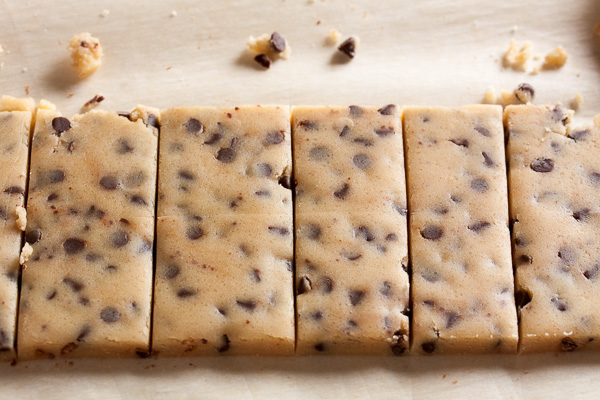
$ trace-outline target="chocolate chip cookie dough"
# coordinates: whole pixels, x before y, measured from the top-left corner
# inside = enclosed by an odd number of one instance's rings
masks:
[[[409,329],[408,312],[409,296],[406,218],[406,204],[402,134],[399,109],[392,104],[379,109],[372,107],[298,107],[293,109],[294,169],[296,184],[295,220],[296,232],[297,354],[364,354],[401,355],[407,351]]]
[[[508,132],[509,176],[511,199],[511,218],[514,222],[513,234],[514,262],[516,269],[517,304],[520,311],[520,348],[521,352],[566,351],[600,348],[600,313],[598,309],[597,298],[600,293],[600,241],[598,237],[600,218],[599,210],[600,190],[600,117],[596,117],[593,128],[573,129],[568,125],[570,114],[561,107],[535,106],[508,106],[504,115]]]
[[[290,355],[294,353],[293,254],[290,115],[288,107],[271,107],[252,106],[229,108],[178,108],[164,111],[161,131],[157,237],[157,257],[154,307],[153,352],[167,356],[233,354]]]
[[[15,342],[18,290],[17,285],[19,273],[19,256],[22,238],[22,232],[17,223],[17,210],[21,210],[24,204],[26,184],[30,130],[34,105],[32,99],[16,99],[4,96],[0,101],[0,250],[0,362],[15,359]]]
[[[152,260],[158,124],[159,115],[157,111],[139,107],[130,114],[120,115],[112,112],[94,111],[68,119],[51,110],[38,111],[32,144],[26,241],[34,249],[23,272],[19,320],[18,342],[20,359],[67,357],[143,356],[148,353],[152,286]]]
[[[412,350],[417,353],[476,353],[515,352],[517,348],[517,323],[513,292],[513,282],[508,221],[507,188],[501,106],[469,106],[455,109],[439,107],[411,107],[404,110],[412,266],[413,335]]]

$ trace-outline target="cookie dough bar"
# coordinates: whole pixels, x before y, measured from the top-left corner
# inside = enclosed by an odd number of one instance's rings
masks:
[[[152,284],[152,254],[154,235],[154,214],[159,115],[156,110],[139,107],[131,113],[119,115],[112,112],[94,111],[68,119],[51,110],[38,110],[32,145],[26,241],[34,250],[23,268],[18,340],[20,359],[67,357],[102,357],[146,355],[149,350],[149,342]]]
[[[17,209],[24,206],[24,200],[26,189],[26,184],[30,130],[34,105],[33,100],[29,99],[18,99],[5,96],[0,100],[0,250],[0,362],[15,359],[15,342],[18,295],[19,259],[22,237],[22,232],[17,223]]]
[[[230,108],[178,108],[164,111],[161,132],[158,202],[157,255],[154,308],[153,351],[163,356],[233,354],[290,355],[294,352],[293,255],[290,115],[288,107],[249,106]]]
[[[508,132],[509,176],[511,203],[511,218],[514,222],[513,232],[514,262],[516,273],[517,305],[520,311],[520,352],[600,350],[600,313],[597,306],[600,293],[600,240],[598,236],[600,224],[600,162],[598,155],[600,148],[600,117],[596,117],[593,127],[574,129],[569,125],[570,112],[560,107],[526,105],[506,107],[505,119]]]
[[[404,109],[404,125],[406,145],[412,272],[413,335],[412,350],[417,353],[474,353],[513,352],[517,350],[517,322],[515,309],[508,218],[507,187],[501,107],[495,106],[469,106],[455,109],[439,107],[410,107]]]
[[[409,298],[406,210],[402,132],[398,107],[389,105],[379,109],[372,107],[298,107],[293,110],[294,171],[296,183],[295,219],[296,225],[296,256],[297,354],[346,354],[401,355],[407,351],[409,330],[408,311]]]

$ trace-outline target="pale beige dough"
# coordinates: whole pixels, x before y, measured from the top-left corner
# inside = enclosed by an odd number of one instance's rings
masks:
[[[98,39],[86,32],[73,36],[69,42],[68,49],[70,51],[73,64],[77,71],[80,78],[87,77],[97,70],[102,65],[103,50]]]

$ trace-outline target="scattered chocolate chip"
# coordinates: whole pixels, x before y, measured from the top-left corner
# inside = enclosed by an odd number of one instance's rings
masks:
[[[584,277],[589,280],[593,280],[594,279],[598,276],[598,272],[600,271],[600,265],[598,264],[595,265],[589,269],[583,272]]]
[[[131,203],[143,206],[147,205],[146,201],[140,196],[138,195],[133,195],[130,200]]]
[[[55,193],[51,193],[47,198],[47,201],[50,202],[51,202],[57,199],[58,197],[59,196]]]
[[[47,300],[51,300],[55,298],[57,294],[57,291],[56,290],[52,290],[46,297]]]
[[[221,148],[217,153],[215,157],[219,161],[225,163],[232,163],[235,159],[236,157],[236,153],[234,149],[230,148]]]
[[[230,349],[230,343],[231,343],[226,334],[225,333],[222,337],[222,341],[225,343],[216,349],[220,353],[227,351]]]
[[[488,185],[487,181],[483,178],[474,178],[470,183],[470,187],[475,191],[479,193],[483,193],[487,191],[489,186]]]
[[[493,159],[489,156],[487,152],[482,152],[482,154],[484,161],[484,165],[488,167],[491,167],[495,166],[495,163]]]
[[[351,37],[347,39],[338,47],[339,52],[340,51],[351,59],[355,58],[356,46],[356,40],[352,37]]]
[[[429,240],[439,240],[443,235],[443,228],[435,225],[426,225],[421,231],[421,236],[426,239]]]
[[[530,165],[531,169],[535,171],[535,172],[546,173],[551,172],[554,168],[554,161],[550,159],[544,158],[537,158],[537,159],[533,161]]]
[[[118,144],[117,153],[120,154],[125,154],[133,152],[134,149],[127,139],[121,139],[116,143]]]
[[[270,47],[276,52],[280,53],[286,50],[286,43],[284,38],[277,32],[273,32],[269,41]]]
[[[422,302],[422,304],[427,306],[430,307],[434,307],[435,305],[434,301],[430,300],[426,300]]]
[[[281,236],[285,236],[289,234],[290,233],[289,231],[286,227],[270,226],[269,225],[268,229],[270,232]]]
[[[397,212],[401,215],[406,217],[408,209],[404,206],[399,205],[395,203],[392,206],[396,212]]]
[[[184,125],[185,130],[190,134],[197,135],[195,134],[200,134],[204,132],[204,125],[198,120],[194,118],[190,118]]]
[[[82,283],[70,278],[64,278],[62,282],[71,288],[74,292],[78,292],[82,290],[84,287],[84,285]]]
[[[407,342],[407,334],[401,331],[395,331],[392,337],[392,343],[391,348],[392,352],[395,356],[399,356],[403,355],[406,351],[408,347]]]
[[[590,132],[587,128],[582,130],[577,130],[573,131],[568,134],[568,137],[576,142],[583,140],[588,136],[589,136]]]
[[[260,271],[261,270],[256,269],[252,269],[252,276],[255,282],[257,283],[261,282]]]
[[[434,352],[436,347],[434,342],[426,342],[421,345],[422,350],[426,353],[430,354]]]
[[[349,113],[351,117],[358,117],[362,116],[364,112],[362,108],[358,106],[354,105],[350,105],[349,108]]]
[[[314,130],[318,129],[318,125],[317,122],[308,120],[304,120],[299,122],[299,126],[303,127],[306,130]]]
[[[279,185],[280,185],[285,188],[291,190],[292,186],[291,177],[288,175],[284,175],[280,177],[278,181]]]
[[[392,233],[391,233],[387,235],[385,239],[387,241],[396,241],[398,238],[396,234]]]
[[[563,300],[558,298],[557,296],[556,296],[552,298],[551,301],[559,311],[564,312],[568,310],[568,306],[566,302],[566,301]]]
[[[377,110],[382,115],[390,115],[394,114],[396,107],[394,104],[389,104],[385,106]]]
[[[388,298],[392,296],[392,291],[393,293],[392,287],[390,283],[386,281],[384,281],[379,291],[383,296]]]
[[[254,60],[260,65],[266,69],[269,69],[271,65],[271,59],[266,54],[262,53],[260,53],[254,57]]]
[[[52,120],[52,126],[55,131],[55,132],[59,134],[58,136],[64,132],[69,130],[71,128],[71,124],[69,120],[67,118],[63,117],[57,117]]]
[[[369,147],[373,145],[373,141],[369,139],[363,138],[356,138],[351,141],[354,143],[356,143],[364,146],[365,147]]]
[[[523,254],[518,258],[519,264],[532,264],[532,257],[529,255]]]
[[[195,296],[197,293],[197,291],[193,289],[183,288],[179,289],[178,289],[176,293],[177,297],[183,299]]]
[[[479,133],[484,136],[489,137],[490,137],[490,131],[486,128],[482,126],[477,126],[473,129]]]
[[[51,170],[49,171],[48,171],[46,176],[49,183],[57,183],[62,182],[65,178],[65,173],[61,170]]]
[[[76,238],[69,238],[63,242],[63,248],[66,253],[70,255],[72,255],[80,253],[85,247],[85,243],[83,240]]]
[[[366,293],[364,291],[360,290],[351,290],[349,293],[349,297],[351,305],[353,306],[357,306],[363,299]]]
[[[163,275],[165,279],[170,280],[174,279],[179,275],[181,270],[180,266],[179,266],[175,264],[167,264],[164,269]]]
[[[117,177],[111,176],[105,176],[101,178],[99,183],[102,188],[106,190],[114,190],[118,188],[120,184],[119,180]]]
[[[393,128],[389,127],[381,126],[380,128],[376,129],[375,128],[375,133],[379,136],[386,136],[395,134],[395,130]]]
[[[582,221],[588,218],[591,211],[589,208],[583,208],[583,209],[576,211],[573,212],[573,218],[577,220],[578,221]]]
[[[272,132],[270,132],[266,135],[264,141],[263,139],[263,144],[266,145],[274,145],[282,143],[284,141],[284,137],[283,133],[276,131]]]
[[[479,233],[487,228],[492,225],[489,222],[485,221],[479,221],[468,225],[468,229],[474,232]]]
[[[320,236],[322,232],[321,233],[321,229],[318,225],[312,224],[306,226],[305,231],[306,229],[306,235],[309,239],[313,240],[317,240]]]
[[[521,83],[514,91],[515,97],[520,101],[523,103],[527,103],[532,101],[534,97],[535,93],[534,89],[530,84],[526,83]]]
[[[179,170],[178,175],[180,178],[189,181],[194,181],[195,179],[195,175],[191,172],[187,170]]]
[[[237,300],[236,303],[239,306],[249,311],[253,311],[256,307],[256,302],[253,300]]]
[[[159,127],[159,123],[157,118],[153,113],[149,113],[147,117],[146,124],[147,126],[151,126],[158,129]]]
[[[556,122],[561,122],[565,125],[568,119],[568,114],[565,109],[557,105],[551,112],[552,112],[552,119]]]
[[[84,325],[80,331],[76,339],[79,342],[84,341],[87,336],[91,333],[91,327],[87,325]]]
[[[362,254],[357,252],[351,251],[346,251],[344,250],[341,252],[342,256],[351,261],[355,261],[361,258],[362,256]]]
[[[87,253],[85,259],[86,257],[86,261],[93,262],[100,260],[103,257],[99,254],[95,253]]]
[[[332,292],[334,287],[334,283],[332,279],[328,277],[324,277],[323,280],[323,292],[326,293],[330,293]]]
[[[368,228],[364,226],[360,226],[356,232],[355,233],[356,236],[368,242],[375,240],[375,236],[373,234]]]
[[[120,248],[124,246],[129,242],[129,238],[127,233],[122,230],[120,230],[113,233],[110,238],[110,241],[113,247],[118,248]]]
[[[350,187],[348,183],[344,183],[341,188],[335,191],[334,194],[335,197],[341,200],[345,200],[349,192]]]
[[[451,329],[460,321],[461,317],[460,315],[454,312],[447,312],[445,313],[446,325],[446,329]]]
[[[269,177],[272,173],[273,170],[270,164],[266,163],[258,163],[257,165],[256,163],[254,170],[256,175],[264,177]]]
[[[78,348],[78,346],[75,342],[71,342],[67,344],[61,349],[61,355],[66,355],[70,353]]]
[[[42,233],[39,229],[35,229],[30,231],[26,233],[25,238],[26,242],[30,244],[34,244],[40,241],[42,237]]]
[[[104,322],[109,323],[113,323],[119,321],[120,317],[120,314],[118,310],[112,307],[106,307],[101,311],[100,316],[100,317]]]
[[[349,126],[345,125],[340,132],[339,137],[344,137],[348,135],[350,133],[351,129]]]
[[[11,186],[4,190],[4,193],[9,194],[16,194],[23,195],[24,193],[24,189],[20,187],[15,186]]]
[[[186,237],[191,240],[196,240],[200,239],[203,235],[204,233],[201,227],[196,225],[194,226],[189,226],[186,230]]]
[[[561,350],[564,352],[573,352],[578,346],[572,339],[568,338],[563,338],[561,341]]]
[[[128,187],[133,187],[138,186],[142,184],[147,180],[147,176],[145,172],[140,170],[131,173],[126,176],[125,182]]]
[[[469,146],[469,141],[466,139],[451,139],[450,141],[456,145],[462,147],[468,148]]]
[[[222,136],[222,134],[218,133],[213,133],[208,140],[204,141],[204,144],[207,145],[211,145],[216,144],[221,140]]]
[[[358,153],[360,154],[356,154],[353,158],[353,163],[356,167],[360,169],[365,170],[369,168],[371,164],[371,159],[367,154],[363,153]]]
[[[597,185],[598,184],[600,184],[600,173],[596,172],[592,172],[591,174],[590,172],[590,178],[593,183]]]
[[[311,291],[312,289],[312,283],[308,277],[306,276],[301,276],[299,280],[297,286],[297,294],[300,295]]]
[[[309,153],[309,157],[314,161],[322,162],[327,160],[331,157],[331,152],[327,147],[323,146],[316,146],[311,149]]]

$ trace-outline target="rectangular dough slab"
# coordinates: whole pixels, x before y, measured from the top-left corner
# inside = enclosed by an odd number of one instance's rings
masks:
[[[32,147],[26,240],[33,248],[33,253],[24,267],[19,317],[18,347],[20,359],[67,357],[143,356],[149,352],[149,341],[152,283],[152,261],[158,125],[159,114],[155,111],[139,108],[124,117],[112,112],[94,111],[67,120],[54,111],[40,110],[37,115]]]
[[[345,354],[400,355],[405,353],[408,346],[409,323],[408,318],[409,289],[408,276],[405,270],[408,262],[407,245],[406,210],[402,132],[398,107],[391,105],[380,109],[372,107],[297,107],[293,109],[294,174],[296,183],[295,223],[296,233],[297,354]]]
[[[501,107],[497,106],[468,106],[455,109],[440,107],[410,107],[404,109],[404,125],[406,145],[412,269],[413,337],[412,350],[417,353],[476,353],[515,352],[517,348],[517,324],[513,293],[513,281],[508,223],[507,187]]]
[[[163,356],[231,354],[290,355],[294,353],[294,317],[292,267],[293,250],[292,197],[290,188],[291,160],[290,116],[288,107],[271,107],[249,106],[230,108],[178,108],[164,111],[161,131],[157,236],[157,258],[154,307],[153,352]]]
[[[595,119],[594,126],[584,129],[573,129],[568,125],[569,113],[561,107],[535,106],[507,106],[505,119],[509,134],[508,150],[510,158],[509,176],[511,199],[511,218],[514,222],[513,232],[514,260],[516,275],[517,300],[520,311],[520,352],[592,350],[600,350],[600,313],[597,308],[600,293],[600,116]]]
[[[0,256],[0,361],[14,360],[15,356],[15,344],[18,292],[17,284],[20,270],[19,259],[22,237],[22,232],[17,225],[16,208],[24,206],[28,160],[28,153],[33,104],[33,100],[23,100],[4,97],[0,102]]]

